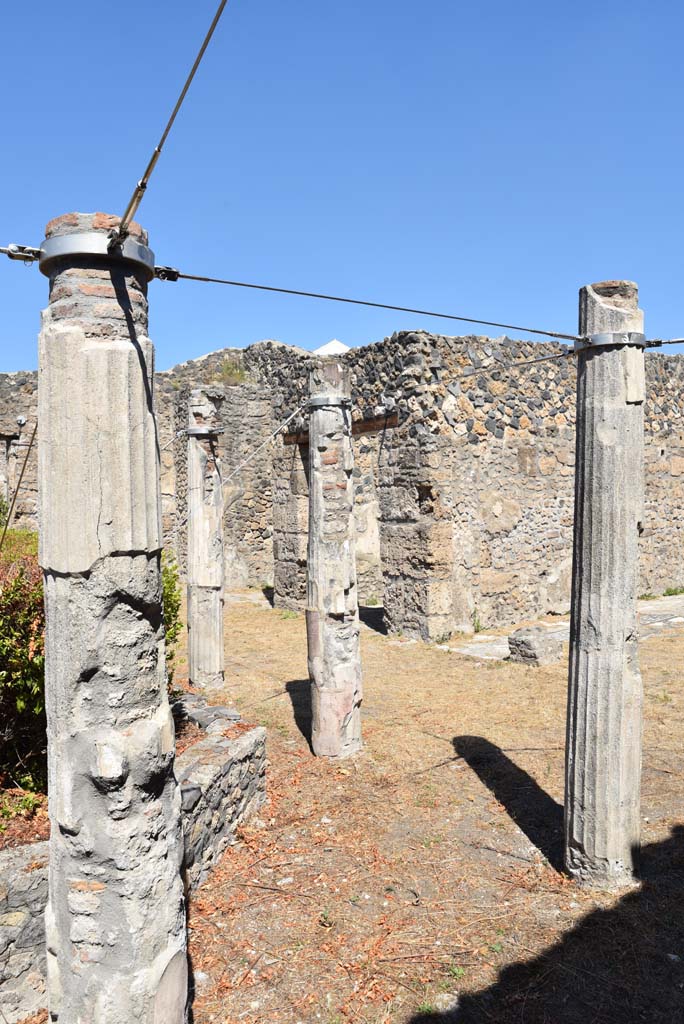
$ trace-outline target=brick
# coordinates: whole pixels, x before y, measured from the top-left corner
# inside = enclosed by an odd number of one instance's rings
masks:
[[[92,226],[93,230],[111,230],[119,226],[121,218],[119,216],[98,212],[93,215],[92,222]],[[129,234],[143,240],[145,244],[147,241],[147,234],[138,222],[132,221],[129,226]]]
[[[67,226],[78,226],[79,222],[78,214],[74,213],[68,213],[51,219],[46,226],[46,238],[50,237],[54,234],[58,233],[61,228]]]
[[[116,298],[116,291],[113,285],[104,284],[96,285],[83,282],[78,287],[78,289],[83,295],[110,298]]]

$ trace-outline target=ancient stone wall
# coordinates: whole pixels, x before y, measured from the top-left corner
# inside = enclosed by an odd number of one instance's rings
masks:
[[[344,355],[351,371],[354,429],[358,587],[361,605],[384,601],[390,627],[433,639],[453,630],[508,624],[543,613],[569,610],[574,473],[575,361],[572,357],[507,370],[507,363],[537,358],[542,351],[536,344],[474,336],[456,338],[405,331]],[[221,452],[226,492],[226,585],[274,585],[276,601],[284,607],[301,607],[304,602],[308,503],[306,417],[300,412],[276,441],[266,444],[248,464],[239,466],[279,425],[304,404],[312,354],[270,341],[242,350],[221,350],[155,375],[162,464],[162,509],[165,543],[185,559],[185,439],[173,436],[186,425],[189,390],[207,384],[225,388]],[[641,543],[641,593],[683,585],[684,525],[684,358],[651,352],[646,355],[648,394],[646,409],[646,506]],[[35,388],[35,374],[0,375],[0,424],[10,424],[23,409]],[[563,346],[544,346],[543,354],[563,353]]]
[[[17,485],[36,421],[37,409],[37,375],[33,372],[0,373],[0,502],[9,503]],[[38,503],[37,482],[37,446],[35,442],[30,452],[26,470],[14,513],[13,522],[16,527],[32,529],[36,524]]]
[[[46,963],[44,918],[48,895],[48,865],[49,843],[45,841],[2,851],[0,855],[0,1006],[8,1024],[14,1024],[46,1006]]]
[[[359,589],[362,603],[381,591],[390,627],[434,639],[455,629],[473,629],[569,609],[574,476],[575,362],[563,345],[546,346],[543,351],[563,358],[512,369],[508,364],[536,359],[541,353],[536,344],[481,337],[452,338],[415,332],[401,334],[345,355],[352,369],[358,483]],[[647,498],[641,549],[641,590],[655,593],[683,583],[681,577],[684,414],[681,386],[684,369],[682,357],[647,353]],[[274,511],[276,599],[289,607],[302,602],[305,579],[307,464],[305,424],[302,420],[274,450]],[[262,344],[248,351],[251,366],[272,385],[275,418],[282,421],[303,402],[311,355]]]
[[[453,519],[453,625],[463,629],[512,622],[550,612],[564,613],[569,607],[572,548],[575,387],[575,359],[563,359],[506,370],[507,364],[535,358],[540,349],[530,344],[468,339],[458,346],[444,338],[440,345],[445,365],[435,389],[440,405],[437,420],[441,434],[449,438]],[[554,346],[559,355],[565,349]]]
[[[225,394],[221,415],[225,433],[219,438],[225,493],[224,537],[226,554],[225,577],[227,586],[270,584],[273,578],[272,481],[272,453],[268,445],[244,466],[240,465],[272,432],[272,405],[268,388],[249,379],[243,350],[225,349],[179,365],[157,375],[158,417],[160,422],[162,513],[165,547],[175,552],[183,569],[186,563],[187,483],[187,442],[182,433],[186,426],[189,395],[193,389],[207,386]]]
[[[245,727],[245,731],[229,739],[219,731],[209,734],[178,757],[176,765],[182,796],[184,844],[184,865],[189,892],[195,892],[230,844],[234,842],[237,828],[257,812],[265,800],[266,774],[266,730],[262,727]],[[225,720],[217,719],[219,730],[225,727]]]

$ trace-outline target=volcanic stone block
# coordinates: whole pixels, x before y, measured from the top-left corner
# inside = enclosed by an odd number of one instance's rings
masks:
[[[562,654],[562,641],[552,637],[543,627],[524,627],[517,630],[508,637],[510,661],[533,665],[549,665],[560,661]]]

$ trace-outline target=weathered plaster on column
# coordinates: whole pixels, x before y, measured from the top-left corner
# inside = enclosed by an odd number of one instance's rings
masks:
[[[49,307],[44,313],[39,349],[41,548],[46,610],[46,687],[51,831],[48,905],[46,915],[50,1019],[67,1024],[181,1024],[185,1019],[187,984],[185,909],[180,867],[183,853],[179,788],[173,775],[174,729],[166,692],[160,565],[159,478],[153,402],[153,350],[147,331],[146,283],[129,267],[100,258],[69,258],[53,266]],[[108,230],[116,221],[104,215],[70,214],[48,224],[48,235],[84,230]],[[132,226],[141,241],[147,240],[139,227]]]
[[[353,453],[351,436],[351,411],[348,405],[332,404],[311,409],[309,425],[309,526],[306,624],[312,700],[312,748],[318,756],[345,757],[357,752],[361,746],[360,708],[362,695],[354,537]],[[310,396],[349,397],[349,383],[341,362],[323,359],[310,373]]]
[[[219,436],[215,431],[219,428],[218,410],[224,398],[223,394],[197,389],[191,393],[188,414],[188,429],[207,431],[201,435],[188,434],[188,557],[188,653],[190,682],[200,687],[221,688],[224,681],[223,585],[224,581],[223,526],[223,488],[218,450]]]
[[[638,541],[644,502],[643,389],[643,351],[621,345],[583,350],[578,355],[577,454],[573,582],[566,765],[566,867],[582,883],[614,888],[631,883],[640,839],[639,807],[640,799],[642,686],[638,663],[636,604],[638,585]],[[580,334],[587,335],[604,332],[643,330],[643,314],[638,308],[637,287],[629,282],[606,282],[583,288],[580,293]]]

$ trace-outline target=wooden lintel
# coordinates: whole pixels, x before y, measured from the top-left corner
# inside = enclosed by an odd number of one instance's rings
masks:
[[[396,411],[385,416],[373,417],[374,418],[353,421],[352,426],[352,432],[353,436],[357,436],[370,433],[380,432],[386,429],[394,428],[398,426],[398,416]],[[294,433],[287,433],[283,435],[283,440],[286,445],[299,444],[307,445],[309,441],[309,436],[308,431]]]

